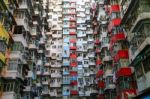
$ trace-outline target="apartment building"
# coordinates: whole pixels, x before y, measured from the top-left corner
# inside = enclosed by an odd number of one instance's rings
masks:
[[[49,56],[47,57],[50,57],[50,80],[49,84],[50,88],[50,95],[53,99],[57,98],[55,99],[61,99],[62,95],[61,96],[62,92],[61,88],[62,80],[62,67],[61,69],[62,65],[62,43],[63,45],[62,40],[63,40],[62,37],[62,31],[63,33],[62,28],[62,0],[48,0],[48,5],[49,3],[48,10],[48,17],[47,22],[48,20],[48,25],[49,31],[47,32],[50,32],[50,35],[48,35],[47,40],[46,47],[47,45],[47,51]]]
[[[150,99],[150,77],[149,79],[150,71],[149,43],[150,15],[150,0],[1,0],[0,3],[0,99],[132,99]]]
[[[100,55],[101,59],[100,66],[96,76],[98,81],[99,93],[99,98],[108,99],[128,99],[132,98],[139,99],[145,99],[149,98],[149,94],[148,92],[149,88],[148,71],[149,73],[148,64],[148,44],[147,46],[148,41],[146,39],[148,36],[146,30],[148,30],[148,24],[149,16],[148,18],[149,8],[150,2],[146,0],[142,1],[138,0],[130,0],[126,1],[120,0],[100,0],[96,2],[98,7],[97,8],[97,12],[94,13],[98,13],[97,18],[97,22],[98,20],[100,24],[99,27],[100,34],[101,46]],[[108,48],[107,49],[103,42],[107,42],[108,46]],[[109,58],[104,58],[106,54],[111,56]],[[106,63],[105,59],[110,62],[108,63],[110,64]],[[103,34],[103,31],[107,32]],[[143,33],[138,31],[144,31]],[[104,52],[104,47],[105,47],[105,51]],[[102,27],[105,26],[107,27]]]
[[[149,90],[150,85],[149,84],[149,52],[149,43],[148,45],[149,39],[149,31],[148,33],[149,27],[149,22],[150,18],[149,16],[150,6],[150,2],[147,0],[139,1],[141,0],[134,1],[136,0],[130,0],[126,2],[119,2],[121,6],[121,15],[122,19],[121,23],[127,32],[129,36],[127,38],[129,42],[129,64],[134,68],[135,72],[135,76],[137,84],[137,96],[134,98],[148,98],[150,97]],[[128,17],[125,16],[130,16],[130,18]]]

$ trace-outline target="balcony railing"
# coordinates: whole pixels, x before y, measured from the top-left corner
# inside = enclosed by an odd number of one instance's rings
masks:
[[[119,50],[115,56],[114,59],[115,62],[119,61],[121,59],[128,59],[129,57],[129,55],[128,50]]]
[[[117,71],[116,76],[118,78],[124,76],[131,76],[133,74],[133,70],[129,67],[123,67],[125,68],[121,68]]]
[[[120,6],[118,5],[111,5],[110,10],[110,14],[114,12],[119,12],[120,10]]]
[[[70,93],[72,95],[78,95],[78,91],[76,90],[71,90]]]

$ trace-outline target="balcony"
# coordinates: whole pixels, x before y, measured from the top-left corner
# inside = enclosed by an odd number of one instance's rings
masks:
[[[63,91],[63,96],[69,96],[70,94],[70,92],[68,91]]]
[[[78,91],[76,90],[71,90],[70,93],[72,95],[78,95]]]
[[[44,38],[40,38],[39,42],[37,43],[41,45],[45,44],[45,42]]]
[[[8,99],[7,97],[9,97],[9,99],[17,99],[21,99],[22,98],[20,94],[16,94],[13,90],[13,92],[3,92],[3,94],[1,98],[4,99]]]
[[[94,46],[94,43],[90,41],[89,43],[88,41],[88,44],[87,49],[89,49],[93,50]],[[84,50],[86,50],[85,48]]]
[[[93,34],[93,30],[91,29],[87,31],[86,30],[86,34]]]
[[[67,30],[63,29],[63,34],[69,34],[69,30]]]
[[[124,93],[127,98],[132,98],[136,96],[137,94],[137,90],[135,89],[128,89],[124,90],[120,93],[123,95]]]
[[[64,37],[63,40],[64,43],[68,43],[70,38],[68,37]]]
[[[96,65],[101,65],[102,63],[101,59],[97,59],[96,61]]]
[[[77,76],[78,74],[78,72],[76,71],[70,71],[70,76]]]
[[[135,27],[134,33],[130,34],[131,35],[130,38],[131,36],[130,41],[131,44],[130,45],[130,57],[132,60],[136,60],[134,59],[144,50],[148,50],[148,48],[146,47],[148,47],[150,43],[150,39],[149,26],[150,22],[148,20],[146,21],[147,20],[143,21],[140,23],[139,24],[136,28]]]
[[[96,48],[95,51],[96,54],[100,53],[100,48]]]
[[[101,81],[98,82],[98,88],[100,88],[104,89],[105,87],[105,82],[101,80]]]
[[[75,59],[77,58],[77,54],[75,53],[70,53],[70,58]]]
[[[12,51],[10,54],[10,59],[20,59],[22,63],[23,62],[24,64],[27,63],[23,56],[24,52],[23,54],[21,51]]]
[[[30,86],[25,86],[25,89],[22,91],[29,92],[30,92],[32,87]]]
[[[43,74],[42,70],[37,70],[36,73],[36,75],[42,75]]]
[[[72,67],[77,67],[77,62],[71,62],[70,65]]]
[[[96,39],[95,42],[96,45],[100,44],[100,40],[98,39]]]
[[[76,43],[76,38],[70,38],[70,43]]]
[[[86,21],[86,19],[84,18],[79,18],[78,16],[77,20],[77,24],[85,23]]]
[[[115,63],[116,62],[120,60],[121,59],[128,59],[129,57],[129,55],[128,50],[119,50],[114,58]]]
[[[129,67],[125,67],[121,68],[117,71],[116,76],[118,78],[124,76],[131,76],[133,73],[133,69]]]
[[[112,57],[108,55],[109,56],[105,55],[102,60],[104,61],[102,62],[107,62],[112,60]]]
[[[93,60],[94,61],[89,61],[89,65],[96,65],[95,61]]]
[[[63,13],[64,15],[68,14],[66,15],[75,15],[76,13],[77,12],[73,9],[74,10],[64,10]]]
[[[113,43],[116,43],[118,41],[125,40],[126,38],[124,33],[118,33],[114,35],[113,35],[111,39],[112,44]]]
[[[72,76],[70,77],[71,83],[70,84],[74,85],[75,84],[77,80],[77,76]]]
[[[78,82],[76,81],[71,81],[70,84],[72,86],[77,86],[78,84]]]
[[[85,91],[85,96],[90,96],[91,92],[92,91],[89,90]]]
[[[94,58],[95,57],[95,53],[93,52],[89,52],[88,55],[89,58]]]
[[[50,75],[49,70],[45,70],[47,71],[43,71],[43,76],[49,76]]]
[[[116,87],[114,82],[113,81],[113,74],[109,75],[105,78],[105,90],[112,90],[116,88],[114,87]]]
[[[147,0],[139,1],[135,1],[137,2],[130,0],[132,1],[128,1],[124,2],[126,5],[127,6],[123,9],[122,7],[123,12],[122,10],[123,15],[122,22],[123,23],[127,24],[129,26],[129,30],[131,30],[130,32],[132,32],[132,30],[136,25],[138,25],[137,23],[145,19],[148,19],[150,15],[149,14],[150,7],[149,6],[149,1]],[[129,16],[131,16],[130,19],[125,16],[127,16],[131,15]],[[128,23],[125,23],[126,22]]]
[[[114,12],[120,12],[120,6],[118,5],[111,5],[110,10],[110,14]]]
[[[77,36],[78,37],[86,37],[86,33],[81,31],[78,31]]]
[[[23,43],[21,44],[25,47],[27,47],[27,42],[24,36],[22,35],[24,34],[14,34],[13,36],[13,40],[16,42],[18,42]],[[19,32],[21,32],[20,30]]]
[[[50,67],[50,63],[49,62],[45,62],[44,65],[46,67]]]
[[[36,51],[40,54],[44,54],[44,50],[43,49],[39,49]]]
[[[68,50],[66,54],[65,51],[62,56],[64,57],[62,58],[69,58],[69,52]]]
[[[112,19],[109,24],[108,27],[108,31],[111,32],[113,28],[119,26],[121,22],[121,18],[114,18],[116,19]]]
[[[49,90],[48,89],[44,89],[44,91],[43,89],[41,95],[49,95]]]
[[[99,70],[96,74],[96,77],[99,78],[101,76],[103,76],[104,72],[103,70]]]
[[[54,78],[58,78],[62,77],[61,73],[51,73],[51,77]]]
[[[57,91],[53,90],[51,91],[50,91],[49,95],[50,93],[50,96],[54,97],[58,96]]]
[[[70,50],[76,50],[78,48],[75,46],[70,46]]]
[[[15,79],[19,78],[23,80],[24,80],[24,76],[23,73],[25,73],[27,71],[25,68],[23,72],[23,64],[22,65],[21,61],[18,60],[20,59],[16,60],[11,59],[9,62],[9,63],[6,73],[5,77],[7,77]]]
[[[75,24],[71,24],[70,23],[69,28],[76,28],[76,25]]]
[[[63,84],[68,85],[70,85],[70,80],[63,80]]]
[[[29,31],[29,28],[28,19],[24,18],[20,19],[22,18],[16,18],[18,17],[15,18],[17,25],[22,26],[24,27],[26,31]]]
[[[49,83],[49,79],[48,81],[49,77],[48,79],[42,81],[42,85],[48,85]]]
[[[67,61],[63,61],[63,66],[69,66],[70,64],[69,60],[67,63]]]
[[[69,75],[69,71],[70,70],[66,71],[67,70],[63,71],[63,75]]]
[[[50,83],[50,87],[61,87],[61,82],[56,82],[54,83]]]
[[[40,65],[41,66],[43,64],[42,59],[38,58],[40,59],[37,59],[36,65]]]
[[[50,53],[52,54],[50,55],[52,59],[57,59],[57,53],[56,52],[52,52],[54,53]]]
[[[35,44],[33,43],[29,43],[28,48],[31,49],[36,50],[37,48]]]
[[[69,32],[70,35],[76,35],[78,33],[74,32]]]
[[[72,22],[76,21],[76,18],[70,18],[69,21]]]
[[[64,4],[63,7],[64,8],[69,8],[67,9],[76,8],[76,4],[74,3],[66,3],[68,4]]]

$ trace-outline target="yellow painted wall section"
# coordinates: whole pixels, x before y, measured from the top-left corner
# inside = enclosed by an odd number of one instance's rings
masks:
[[[9,41],[9,39],[10,37],[8,32],[7,32],[4,27],[0,22],[0,38],[5,38],[6,40],[7,45]]]

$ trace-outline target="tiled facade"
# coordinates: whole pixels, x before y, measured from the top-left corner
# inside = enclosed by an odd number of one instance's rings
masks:
[[[150,0],[1,0],[0,3],[0,99],[132,99],[149,99],[150,97],[149,91],[150,91],[150,53],[149,49],[150,11]]]

